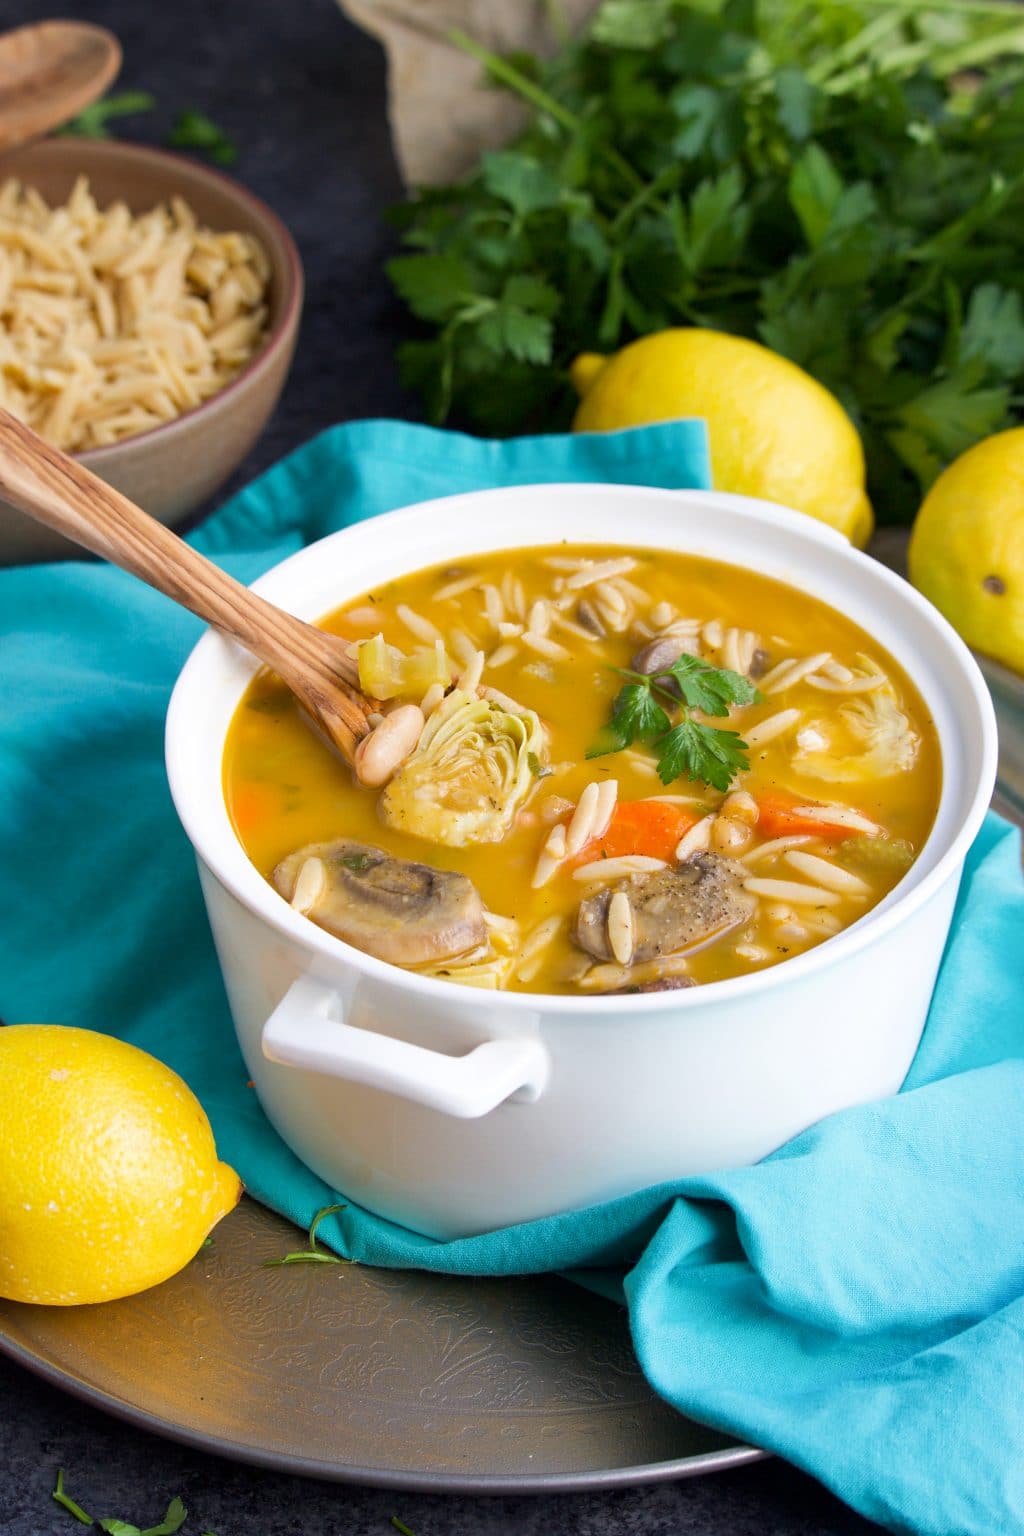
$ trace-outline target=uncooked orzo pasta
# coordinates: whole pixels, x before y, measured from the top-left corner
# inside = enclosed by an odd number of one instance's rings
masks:
[[[214,231],[201,226],[189,205],[178,197],[136,216],[120,200],[100,209],[84,177],[78,179],[65,205],[50,208],[36,190],[11,179],[0,184],[0,405],[63,451],[82,453],[152,429],[195,407],[225,387],[261,347],[267,336],[269,261],[260,243],[248,233]]]

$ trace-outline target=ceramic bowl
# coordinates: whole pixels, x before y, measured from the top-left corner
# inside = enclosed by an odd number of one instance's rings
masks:
[[[192,206],[200,221],[214,229],[249,232],[262,242],[271,263],[269,334],[261,350],[225,388],[199,406],[153,429],[77,456],[82,463],[162,522],[174,526],[218,489],[247,454],[274,409],[286,379],[293,354],[303,298],[303,275],[299,255],[289,232],[272,211],[244,187],[204,164],[164,151],[116,141],[57,136],[0,156],[0,178],[14,177],[37,189],[50,205],[66,200],[78,175],[88,176],[92,192],[101,206],[120,198],[135,212],[144,212],[160,201],[179,194]],[[79,549],[0,501],[0,564],[78,557]]]
[[[589,485],[523,487],[459,496],[388,514],[319,541],[276,567],[255,585],[261,594],[311,621],[394,576],[479,552],[569,541],[678,550],[751,566],[838,607],[899,659],[918,687],[938,733],[944,772],[933,831],[904,880],[862,919],[812,950],[762,972],[680,991],[634,996],[579,997],[487,992],[413,974],[364,955],[293,911],[251,864],[233,831],[224,802],[221,768],[226,732],[256,666],[212,631],[200,641],[176,685],[167,720],[167,771],[178,815],[192,841],[242,1052],[267,1115],[298,1156],[347,1198],[431,1236],[454,1237],[579,1208],[687,1175],[755,1162],[824,1115],[898,1090],[920,1041],[965,857],[990,800],[997,759],[992,701],[970,652],[942,617],[902,579],[808,517],[730,494]]]

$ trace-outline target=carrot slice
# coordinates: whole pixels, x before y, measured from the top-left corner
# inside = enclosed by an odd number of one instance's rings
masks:
[[[272,785],[260,782],[243,783],[233,795],[230,808],[238,832],[252,831],[261,823],[272,817],[279,808],[280,798],[278,790]]]
[[[819,805],[807,798],[800,798],[787,791],[777,789],[756,795],[759,813],[758,832],[768,839],[796,835],[812,835],[830,842],[838,842],[853,836],[864,835],[857,829],[829,823],[798,815],[796,808],[802,805]]]
[[[591,840],[580,855],[582,862],[588,862],[603,857],[611,858],[634,855],[642,855],[670,861],[674,856],[675,848],[683,835],[699,817],[687,808],[656,800],[618,801],[607,830],[601,838]]]

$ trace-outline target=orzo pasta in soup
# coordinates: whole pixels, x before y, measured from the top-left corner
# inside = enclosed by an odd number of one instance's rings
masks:
[[[809,595],[749,570],[671,551],[564,545],[469,557],[387,582],[328,617],[323,626],[349,640],[363,690],[381,704],[354,771],[313,734],[284,684],[266,671],[252,681],[228,733],[224,769],[226,801],[237,835],[257,868],[300,913],[369,954],[427,974],[480,987],[584,996],[673,989],[759,971],[810,949],[857,920],[893,888],[921,850],[937,810],[941,774],[937,739],[922,699],[895,659],[848,618]]]

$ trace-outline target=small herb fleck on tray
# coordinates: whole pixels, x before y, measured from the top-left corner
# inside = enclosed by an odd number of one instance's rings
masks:
[[[180,1497],[174,1496],[168,1505],[162,1521],[155,1525],[143,1529],[131,1523],[112,1517],[96,1520],[63,1491],[63,1469],[58,1469],[56,1484],[51,1497],[84,1525],[95,1525],[110,1536],[175,1536],[187,1518],[187,1509]],[[212,1536],[211,1532],[202,1536]]]
[[[87,106],[76,116],[56,130],[58,134],[96,139],[111,137],[108,127],[109,122],[121,117],[135,115],[151,111],[155,106],[155,99],[149,92],[135,91],[108,96]]]
[[[308,1235],[309,1245],[306,1249],[291,1252],[278,1259],[265,1260],[262,1267],[280,1267],[297,1264],[351,1264],[356,1261],[327,1252],[317,1247],[316,1232],[319,1225],[327,1217],[343,1210],[347,1207],[342,1203],[324,1207],[316,1213],[310,1226]]]
[[[238,148],[219,125],[202,112],[193,109],[181,112],[167,141],[171,147],[203,151],[216,165],[227,166],[235,164],[238,158]]]

